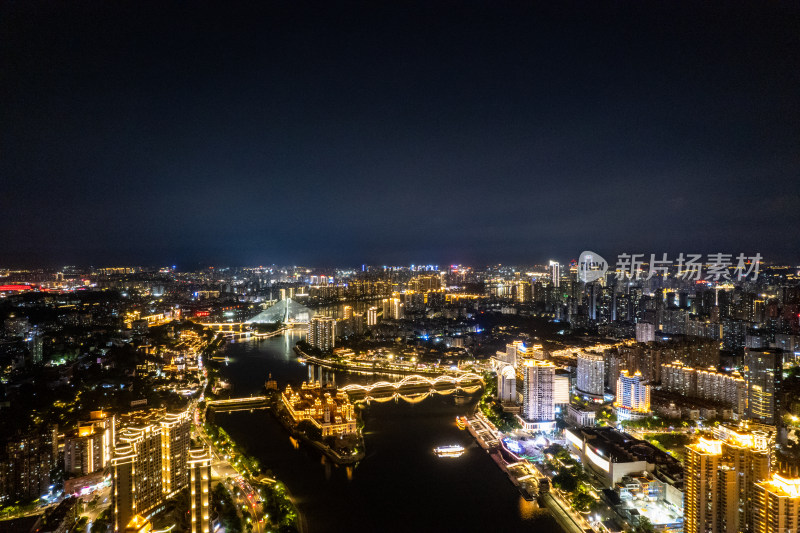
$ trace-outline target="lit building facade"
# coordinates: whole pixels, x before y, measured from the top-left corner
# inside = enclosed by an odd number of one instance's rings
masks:
[[[124,429],[119,433],[119,441],[116,447],[111,469],[112,477],[112,506],[114,514],[114,532],[124,532],[127,525],[137,514],[143,516],[162,501],[162,473],[161,428],[157,423],[144,426]]]
[[[549,270],[551,282],[553,287],[560,287],[561,275],[561,265],[556,261],[549,261]]]
[[[516,401],[516,372],[513,366],[507,365],[500,370],[497,374],[498,383],[497,385],[498,399],[504,403],[512,403]]]
[[[162,409],[134,413],[121,419],[123,426],[116,435],[116,444],[111,462],[112,488],[112,507],[114,515],[114,531],[124,531],[128,523],[137,515],[147,518],[166,499],[189,485],[188,453],[190,445],[191,415],[189,410],[169,414]]]
[[[310,321],[308,327],[308,333],[307,340],[310,345],[322,351],[330,351],[335,347],[336,325],[336,320],[331,317],[315,316]]]
[[[753,521],[752,533],[779,533],[796,532],[800,530],[800,479],[785,477],[774,473],[773,478],[754,484]]]
[[[555,423],[555,401],[554,397],[555,365],[548,361],[542,361],[535,359],[525,359],[520,362],[519,367],[522,379],[522,421],[524,429],[547,431],[551,430]]]
[[[643,382],[641,374],[637,372],[631,376],[627,370],[623,370],[617,380],[616,397],[614,404],[617,412],[618,419],[626,420],[639,418],[650,415],[650,387]]]
[[[191,422],[191,413],[187,410],[179,413],[168,413],[160,420],[161,430],[161,439],[163,490],[164,496],[169,497],[187,485],[188,479],[187,461],[190,444]]]
[[[696,443],[686,447],[686,490],[684,511],[686,533],[723,533],[733,531],[753,531],[755,504],[757,497],[755,491],[756,485],[768,478],[770,472],[771,454],[770,441],[763,433],[738,430],[728,427],[715,432],[715,439],[702,438]]]
[[[661,386],[663,390],[679,394],[689,398],[700,398],[730,405],[738,415],[744,415],[746,407],[746,382],[739,373],[725,374],[716,371],[712,368],[706,369],[695,368],[686,366],[679,362],[661,364]]]
[[[636,325],[636,341],[639,343],[646,343],[655,341],[655,335],[656,329],[654,324],[647,322],[638,322]]]
[[[377,307],[370,307],[367,311],[367,326],[376,326],[378,321],[377,316],[378,311]]]
[[[590,399],[602,401],[604,393],[605,373],[604,361],[602,355],[585,352],[579,352],[577,358],[577,394],[591,398]]]
[[[209,448],[200,448],[188,450],[188,463],[190,494],[191,533],[211,533],[210,508],[211,464],[211,454]]]
[[[345,392],[324,390],[319,381],[309,384],[304,381],[299,391],[294,391],[289,385],[282,394],[281,399],[284,406],[295,424],[307,420],[320,429],[322,436],[343,435],[357,433],[357,422],[353,405]]]
[[[570,402],[570,391],[571,387],[569,375],[561,374],[557,373],[554,378],[553,393],[553,401],[557,409],[564,409]]]
[[[771,425],[776,425],[778,421],[780,406],[779,400],[783,369],[783,362],[782,351],[771,349],[745,349],[744,368],[744,375],[747,391],[747,406],[746,413],[748,419],[761,423]]]
[[[12,503],[17,500],[33,500],[48,492],[51,484],[51,471],[56,468],[58,457],[58,426],[43,426],[25,435],[13,438],[7,442],[0,465],[0,502],[7,503]]]

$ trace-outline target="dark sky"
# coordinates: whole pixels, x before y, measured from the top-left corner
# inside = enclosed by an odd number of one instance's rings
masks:
[[[800,210],[800,3],[725,4],[661,2],[427,2],[260,2],[254,6],[184,2],[3,2],[0,8],[0,266],[35,264],[317,264],[493,262],[536,262],[553,257],[568,261],[586,248],[611,255],[623,252],[761,252],[767,259],[798,261]]]

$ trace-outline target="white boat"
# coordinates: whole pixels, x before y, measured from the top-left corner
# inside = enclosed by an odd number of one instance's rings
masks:
[[[465,452],[465,448],[459,445],[448,445],[446,446],[441,446],[434,449],[435,454],[440,457],[459,457]]]

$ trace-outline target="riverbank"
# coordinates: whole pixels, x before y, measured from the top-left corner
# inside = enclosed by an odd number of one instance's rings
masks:
[[[246,453],[225,430],[216,424],[207,420],[202,427],[202,431],[216,450],[216,455],[221,458],[225,457],[230,468],[242,477],[238,479],[221,479],[222,483],[228,481],[233,489],[234,484],[247,498],[257,521],[261,519],[255,501],[260,500],[262,518],[284,531],[295,531],[303,533],[305,522],[286,487],[272,476],[270,471],[263,469],[258,459]],[[248,516],[243,514],[245,520]]]
[[[264,410],[220,412],[215,419],[248,453],[254,455],[290,488],[309,530],[314,533],[365,532],[403,533],[407,531],[475,531],[490,530],[562,533],[554,518],[523,498],[487,454],[480,453],[467,431],[458,429],[454,419],[471,413],[480,394],[465,400],[454,395],[431,395],[410,405],[399,398],[373,402],[358,413],[365,424],[363,432],[367,456],[356,465],[339,466],[314,447],[303,444],[289,434],[273,414]],[[227,343],[225,348],[231,362],[221,368],[222,375],[240,395],[262,395],[265,376],[271,374],[278,383],[299,383],[311,379],[310,365],[299,363],[292,347],[306,336],[301,330],[295,329],[280,336],[258,342]],[[374,380],[343,372],[324,370],[323,379],[336,382],[340,386],[365,385]],[[455,444],[468,448],[459,459],[441,459],[431,452],[435,447]],[[436,495],[435,512],[424,511],[431,508],[431,493]],[[477,498],[482,502],[480,506],[464,504]]]
[[[377,362],[370,363],[334,361],[330,359],[310,355],[303,351],[299,346],[294,346],[295,354],[306,363],[341,372],[363,375],[382,376],[428,375],[458,375],[455,372],[441,369],[413,368],[407,368],[395,366],[378,366]]]

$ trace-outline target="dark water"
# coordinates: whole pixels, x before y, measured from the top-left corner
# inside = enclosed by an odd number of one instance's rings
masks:
[[[355,467],[338,467],[329,463],[315,450],[295,446],[281,426],[265,411],[217,414],[217,420],[233,437],[284,481],[295,498],[310,532],[453,531],[532,531],[560,533],[560,529],[549,515],[521,497],[516,489],[487,454],[475,444],[468,432],[457,429],[453,419],[470,411],[478,397],[434,396],[414,405],[403,402],[373,403],[363,411],[367,457]],[[297,383],[308,378],[309,369],[295,360],[291,348],[300,337],[294,334],[262,341],[232,344],[228,347],[232,362],[222,371],[234,384],[236,396],[261,392],[266,375],[271,372],[281,388],[288,382]],[[468,450],[458,459],[437,458],[431,451],[434,447],[448,444],[460,444]],[[364,378],[346,375],[325,373],[322,378],[341,384],[354,381],[363,382]]]

